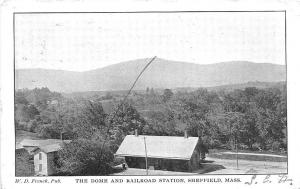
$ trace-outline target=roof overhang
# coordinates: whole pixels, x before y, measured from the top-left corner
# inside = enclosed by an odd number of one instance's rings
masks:
[[[188,161],[192,158],[190,157],[171,157],[155,156],[147,156],[147,158],[151,158],[164,159],[168,159],[179,160],[183,160]],[[140,157],[145,158],[145,156],[138,155],[128,154],[114,154],[114,156],[119,157]]]

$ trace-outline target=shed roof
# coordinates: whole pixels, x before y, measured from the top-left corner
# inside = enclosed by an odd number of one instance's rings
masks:
[[[120,146],[115,155],[118,156],[126,156],[141,157],[145,157],[145,148],[144,137],[146,141],[147,157],[157,158],[172,159],[178,159],[187,160],[191,159],[193,153],[198,143],[198,137],[187,137],[189,138],[170,136],[153,136],[141,135],[137,136],[133,135],[127,135]]]

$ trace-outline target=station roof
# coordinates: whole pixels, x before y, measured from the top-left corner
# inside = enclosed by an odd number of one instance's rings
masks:
[[[155,136],[141,135],[137,136],[133,135],[127,135],[121,144],[115,155],[117,156],[145,157],[145,144],[144,140],[146,141],[147,157],[152,158],[173,159],[186,160],[190,160],[195,149],[198,143],[198,137],[192,137],[184,138],[186,137],[166,136]]]

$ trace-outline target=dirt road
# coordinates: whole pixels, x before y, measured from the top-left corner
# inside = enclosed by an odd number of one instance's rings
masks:
[[[219,159],[207,157],[207,163],[203,163],[203,169],[204,169],[208,170],[202,173],[209,174],[272,174],[287,173],[287,162],[277,162],[259,161],[239,160],[238,163],[238,170],[236,160],[223,159]]]
[[[240,152],[237,154],[245,155],[260,156],[275,157],[280,157],[285,158],[288,157],[283,155],[269,154],[255,153],[246,153]],[[231,152],[227,151],[229,152],[221,152],[224,154],[234,154],[234,155],[238,153],[234,152]]]

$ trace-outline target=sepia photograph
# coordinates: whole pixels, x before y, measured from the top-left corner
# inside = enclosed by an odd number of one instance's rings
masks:
[[[257,175],[288,174],[287,97],[286,19],[286,11],[133,11],[131,12],[15,12],[13,16],[14,40],[14,119],[15,141],[15,177],[72,176],[182,176],[205,175]]]

